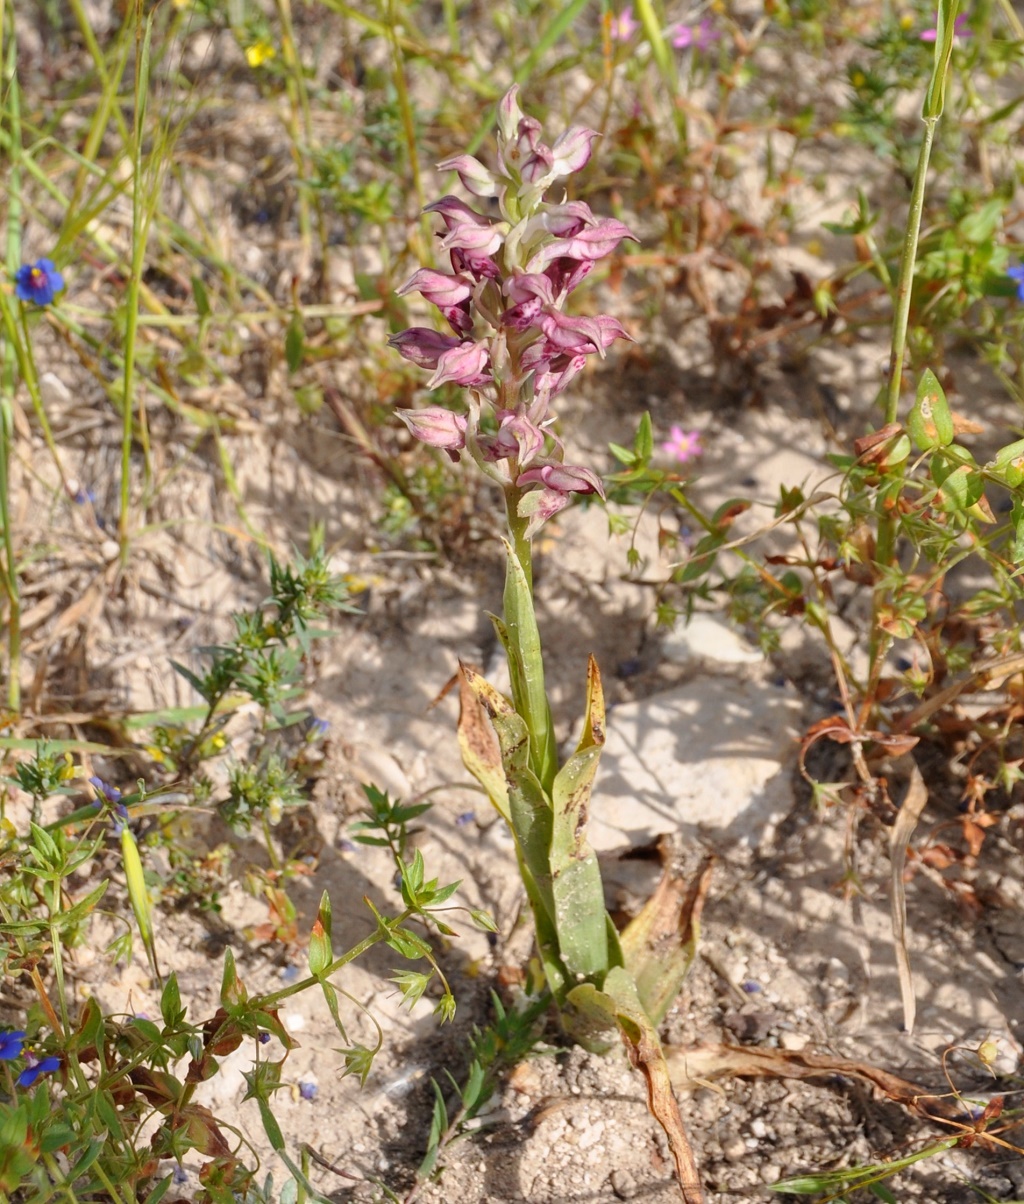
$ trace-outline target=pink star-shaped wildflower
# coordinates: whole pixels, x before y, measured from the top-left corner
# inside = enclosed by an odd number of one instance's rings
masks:
[[[680,50],[694,48],[702,52],[706,51],[712,43],[720,39],[720,34],[715,30],[708,19],[703,19],[696,27],[680,23],[674,26],[671,31],[673,48]]]
[[[662,450],[671,456],[679,463],[684,463],[695,458],[701,454],[703,449],[700,442],[700,431],[685,431],[679,425],[672,425],[670,429],[670,438],[661,444]]]
[[[971,38],[972,32],[967,26],[967,14],[961,13],[955,18],[953,30],[954,37]],[[937,38],[937,25],[922,32],[919,36],[920,40],[924,42],[935,42]]]
[[[630,5],[624,8],[619,16],[612,18],[610,29],[610,36],[613,41],[628,42],[639,27],[633,16],[632,6]]]

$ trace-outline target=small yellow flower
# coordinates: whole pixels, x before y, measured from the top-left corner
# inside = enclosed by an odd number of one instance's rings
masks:
[[[851,77],[851,81],[855,87],[861,87],[866,83],[866,78],[863,72],[859,71],[854,71]]]
[[[901,15],[899,19],[900,28],[904,31],[908,31],[914,27],[915,23],[915,18],[913,13],[908,12]]]
[[[276,51],[273,45],[264,38],[245,49],[245,57],[250,67],[255,69],[276,56]]]

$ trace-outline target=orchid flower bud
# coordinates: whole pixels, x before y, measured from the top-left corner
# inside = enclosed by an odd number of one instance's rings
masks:
[[[417,290],[427,301],[441,309],[458,305],[467,300],[472,294],[472,284],[459,276],[423,268],[417,271],[402,285],[396,291],[397,295],[402,296]]]
[[[451,195],[447,195],[424,207],[423,213],[440,213],[445,223],[446,227],[450,230],[456,226],[468,223],[488,227],[494,224],[492,219],[480,214],[465,202]]]
[[[435,369],[442,354],[460,345],[461,340],[453,336],[442,334],[430,328],[413,327],[392,336],[388,340],[389,344],[405,358],[423,368]]]
[[[556,239],[540,248],[531,258],[526,266],[527,271],[534,272],[540,271],[556,259],[561,258],[595,261],[610,255],[624,238],[636,240],[636,236],[621,222],[615,219],[600,219],[595,225],[586,228],[571,237]]]
[[[467,387],[474,387],[489,382],[491,378],[485,370],[489,360],[487,344],[463,340],[439,357],[434,374],[427,383],[428,390],[438,388],[442,383],[452,382]]]
[[[453,170],[457,172],[464,188],[473,195],[482,198],[495,197],[498,193],[500,185],[496,178],[479,160],[467,154],[462,154],[444,160],[437,164],[438,170],[445,171]]]
[[[523,116],[517,100],[519,91],[519,84],[514,84],[505,95],[499,105],[497,114],[499,147],[504,143],[511,141],[515,136]]]
[[[599,135],[596,131],[580,126],[573,126],[557,138],[552,148],[553,156],[553,167],[556,178],[579,171],[588,163],[592,153],[592,143]]]
[[[527,484],[538,483],[549,489],[562,493],[598,494],[603,498],[605,494],[603,483],[592,471],[584,467],[560,464],[549,464],[528,469],[518,475],[515,484],[520,488]]]
[[[517,509],[519,517],[529,519],[524,534],[524,538],[531,539],[545,522],[570,504],[568,495],[552,489],[545,489],[529,491],[520,498]]]
[[[467,422],[466,418],[442,407],[432,406],[417,410],[401,409],[396,411],[415,438],[429,445],[451,451],[457,451],[465,447]]]

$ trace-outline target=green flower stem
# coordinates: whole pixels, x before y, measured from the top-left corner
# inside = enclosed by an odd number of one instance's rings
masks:
[[[886,424],[897,422],[902,374],[906,344],[914,269],[918,247],[930,155],[935,132],[939,117],[935,115],[924,119],[924,132],[915,175],[896,296],[885,419]]]
[[[914,275],[930,158],[935,132],[944,107],[945,88],[950,66],[955,25],[959,0],[940,0],[934,64],[923,107],[924,130],[913,184],[896,293],[885,415],[886,424],[897,423]],[[899,522],[899,502],[903,484],[903,472],[900,466],[879,493],[875,562],[884,569],[894,563]],[[881,609],[887,603],[889,591],[883,583],[874,589],[869,652],[870,680],[876,681],[891,639],[878,622]]]
[[[145,125],[149,87],[149,66],[152,17],[144,25],[140,6],[136,14],[135,118],[133,132],[131,261],[126,300],[122,401],[122,433],[120,497],[120,509],[118,530],[122,564],[127,563],[130,537],[131,456],[134,431],[135,355],[140,303],[140,292],[151,213],[146,213],[143,176]],[[145,415],[140,405],[140,435],[145,439],[144,425]]]
[[[16,357],[20,346],[9,301],[3,298],[2,311],[7,337],[2,353],[0,388],[0,521],[3,527],[4,562],[2,576],[2,586],[8,602],[7,627],[8,664],[7,706],[12,712],[20,711],[20,669],[21,613],[20,589],[10,517],[9,472],[13,442],[13,409]],[[3,76],[6,115],[9,131],[11,164],[8,183],[7,200],[8,204],[5,255],[8,276],[12,278],[19,265],[21,254],[21,226],[23,215],[21,188],[22,138],[20,120],[20,95],[17,76],[17,40],[12,36],[6,48]],[[0,14],[0,32],[6,33],[14,16],[8,10]]]

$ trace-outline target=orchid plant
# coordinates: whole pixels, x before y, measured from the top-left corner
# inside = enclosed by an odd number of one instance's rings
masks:
[[[627,928],[621,940],[606,911],[599,863],[586,837],[589,802],[604,739],[605,713],[599,670],[591,657],[582,737],[573,753],[560,765],[544,681],[544,666],[533,595],[532,538],[546,521],[570,504],[573,494],[605,496],[603,483],[590,467],[566,463],[564,446],[554,429],[553,401],[582,372],[590,355],[603,356],[615,339],[631,337],[612,316],[586,317],[569,312],[567,300],[598,263],[634,234],[619,220],[596,216],[583,201],[544,199],[552,185],[586,167],[597,132],[575,125],[548,146],[537,120],[522,114],[514,86],[498,105],[497,166],[493,171],[467,153],[440,162],[440,170],[454,170],[472,197],[496,201],[498,214],[483,213],[450,194],[425,207],[445,223],[440,244],[451,270],[419,269],[398,292],[418,292],[439,310],[452,333],[415,326],[390,340],[403,357],[432,372],[427,389],[452,382],[465,389],[466,413],[435,405],[399,413],[415,437],[457,459],[467,457],[502,490],[508,527],[503,615],[492,617],[509,662],[510,699],[468,666],[461,667],[460,745],[465,763],[512,831],[522,880],[531,906],[545,977],[570,1035],[593,1048],[605,1047],[616,1027],[648,1083],[651,1110],[667,1132],[686,1201],[702,1200],[692,1156],[677,1110],[655,1024],[676,994],[637,964],[649,945]]]

